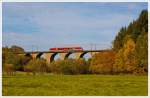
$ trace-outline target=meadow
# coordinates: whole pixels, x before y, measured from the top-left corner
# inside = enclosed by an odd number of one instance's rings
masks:
[[[125,75],[54,75],[50,74],[40,75],[34,75],[18,74],[14,76],[6,76],[4,75],[2,79],[2,95],[5,96],[147,96],[148,94],[148,77],[146,76]]]

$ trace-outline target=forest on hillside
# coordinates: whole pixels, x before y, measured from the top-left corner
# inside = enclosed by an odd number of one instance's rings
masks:
[[[37,73],[44,73],[65,74],[121,74],[119,73],[128,74],[135,74],[140,75],[147,74],[148,70],[148,12],[147,10],[143,10],[137,19],[133,21],[126,27],[122,27],[118,33],[113,41],[111,51],[99,53],[87,61],[83,59],[76,60],[72,59],[65,60],[61,61],[59,60],[49,64],[48,65],[44,59],[33,59],[28,57],[16,55],[15,53],[18,52],[24,52],[24,49],[18,46],[7,47],[3,47],[2,50],[2,66],[3,72],[7,72],[9,76],[11,72],[22,71],[29,73],[33,73],[34,75]]]
[[[138,19],[130,23],[128,27],[122,27],[118,33],[118,34],[113,42],[113,49],[116,53],[116,57],[114,66],[116,69],[116,71],[125,71],[129,72],[138,71],[147,72],[148,70],[148,12],[147,10],[143,10],[140,15]]]

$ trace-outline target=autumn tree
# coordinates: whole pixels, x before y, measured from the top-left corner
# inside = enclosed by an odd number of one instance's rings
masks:
[[[116,73],[120,73],[125,71],[125,62],[123,52],[125,50],[121,49],[117,52],[115,59],[115,62],[113,66],[113,72]]]
[[[14,53],[24,53],[24,49],[23,48],[19,46],[13,45],[12,47],[11,45],[10,51],[12,51]]]
[[[144,68],[147,73],[148,69],[148,34],[146,33],[144,33],[138,37],[135,49],[136,49],[136,53],[135,53],[137,61],[138,61],[137,67]]]
[[[2,63],[3,67],[8,64],[13,64],[16,71],[23,71],[23,66],[28,63],[28,62],[31,58],[23,56],[18,55],[15,53],[23,53],[24,51],[24,49],[23,48],[19,46],[14,45],[9,48],[10,47],[3,47],[2,50]]]
[[[115,60],[115,53],[112,51],[107,51],[109,52],[104,52],[96,54],[93,58],[92,56],[90,67],[89,69],[91,73],[98,74],[111,74],[113,69],[113,65]]]
[[[116,72],[123,72],[132,73],[134,71],[135,67],[135,66],[137,63],[137,61],[134,54],[135,52],[135,42],[130,38],[128,38],[126,43],[125,43],[123,48],[119,50],[120,51],[116,54],[115,65],[114,63],[113,70]]]

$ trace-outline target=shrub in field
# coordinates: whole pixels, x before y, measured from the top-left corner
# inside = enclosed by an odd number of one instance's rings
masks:
[[[78,59],[80,60],[69,59],[68,59],[61,61],[57,61],[50,64],[49,67],[52,73],[54,73],[61,74],[59,73],[64,74],[84,74],[88,73],[88,67],[89,67],[87,62],[83,60]]]
[[[28,64],[24,66],[24,71],[27,72],[31,72],[35,75],[37,73],[42,73],[42,74],[46,72],[47,72],[48,67],[46,61],[41,59],[35,59],[31,60]]]
[[[37,59],[37,63],[38,67],[37,68],[37,72],[43,73],[47,72],[48,67],[46,61],[41,59]]]
[[[48,72],[51,72],[57,74],[61,73],[60,66],[59,65],[59,61],[55,62],[51,62],[48,66]]]
[[[89,72],[90,60],[90,58],[87,62],[85,59],[79,59],[76,61],[80,63],[79,64],[78,67],[79,65],[79,70],[81,74],[88,74]]]
[[[28,75],[31,71],[34,75],[35,73],[33,71],[33,65],[25,65],[24,67],[24,71],[27,72]]]
[[[62,61],[60,65],[61,65],[61,69],[64,74],[83,74],[88,73],[88,65],[85,63],[87,62],[81,59],[75,60],[71,59],[69,60],[70,59],[63,61],[65,62]]]
[[[12,64],[4,64],[4,71],[6,71],[7,75],[14,75],[15,69],[14,65]]]
[[[60,62],[60,66],[62,73],[67,74],[75,74],[79,73],[78,65],[79,64],[74,61],[76,60],[70,60],[72,59],[68,60],[67,60]]]
[[[133,72],[134,75],[147,75],[147,69],[143,67],[140,68],[138,67],[137,66]]]
[[[23,67],[32,59],[30,57],[22,56],[18,56],[17,54],[17,59],[16,59],[14,64],[15,66],[15,70],[18,71],[23,71]]]
[[[112,51],[108,51],[110,52],[103,52],[95,55],[91,60],[90,68],[89,69],[91,73],[98,74],[108,74],[112,73],[113,66],[115,59],[115,53]]]

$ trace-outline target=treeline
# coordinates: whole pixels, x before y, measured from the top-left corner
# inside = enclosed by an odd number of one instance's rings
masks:
[[[116,73],[117,72],[134,73],[144,73],[148,71],[148,12],[147,10],[143,10],[140,15],[138,19],[130,23],[128,27],[125,27],[121,28],[118,34],[113,42],[113,50],[114,50],[116,54],[114,68]]]
[[[74,59],[58,60],[53,62],[49,64],[43,59],[41,58],[37,59],[33,59],[30,57],[16,55],[15,53],[21,52],[25,52],[23,48],[17,46],[13,46],[9,48],[7,47],[3,47],[2,52],[2,57],[3,71],[8,73],[6,74],[12,74],[12,72],[18,71],[22,71],[27,72],[27,74],[31,73],[35,75],[38,73],[45,74],[43,73],[64,74],[143,74],[147,74],[148,70],[148,14],[147,10],[143,10],[140,15],[138,19],[132,22],[126,27],[122,27],[118,33],[113,42],[113,47],[110,51],[98,53],[90,59],[89,60],[81,59],[76,60]]]

